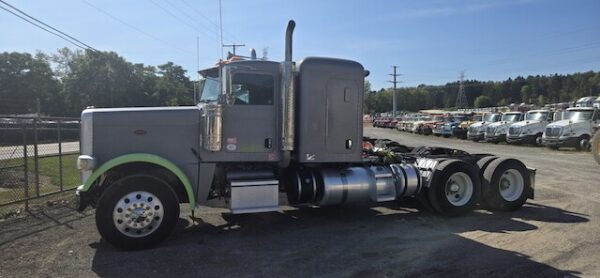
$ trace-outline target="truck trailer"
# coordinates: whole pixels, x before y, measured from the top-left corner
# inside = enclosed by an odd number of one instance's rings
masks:
[[[201,71],[203,77],[200,101],[196,106],[139,108],[91,108],[83,111],[81,117],[81,154],[77,159],[82,181],[77,191],[80,211],[89,206],[95,207],[96,226],[101,236],[112,245],[124,249],[141,249],[160,243],[171,234],[179,218],[181,203],[188,204],[193,211],[213,199],[224,200],[232,214],[278,211],[281,205],[304,206],[338,206],[369,202],[392,202],[406,198],[417,198],[436,212],[445,216],[465,215],[479,204],[487,209],[508,211],[517,209],[534,196],[535,171],[516,159],[502,158],[487,154],[471,154],[457,149],[404,146],[391,140],[363,137],[362,112],[364,79],[367,72],[360,63],[343,59],[308,57],[297,63],[292,61],[292,33],[296,23],[289,21],[286,34],[285,61],[277,62],[252,59],[232,61]],[[287,200],[280,201],[280,194],[285,195]]]

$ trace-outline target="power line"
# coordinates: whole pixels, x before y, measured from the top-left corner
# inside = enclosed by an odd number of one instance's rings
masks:
[[[187,26],[192,29],[198,32],[202,32],[207,35],[211,35],[209,34],[208,34],[203,30],[201,30],[192,24],[182,19],[178,16],[169,10],[162,6],[156,2],[152,0],[149,0],[150,2],[163,11],[169,15],[176,20]]]
[[[157,41],[162,43],[172,48],[188,54],[191,54],[192,52],[181,48],[168,42],[157,37],[137,27],[126,22],[106,11],[92,4],[86,0],[82,0],[84,3],[101,13],[126,26],[133,30],[150,38]]]
[[[222,45],[222,47],[231,47],[233,50],[233,56],[236,56],[236,48],[239,47],[243,47],[246,45],[244,44],[237,44],[233,43],[233,44],[226,45]]]
[[[199,10],[193,6],[188,2],[184,0],[179,0],[182,2],[188,7],[206,20],[213,25],[218,29],[221,26],[215,21],[214,21]],[[230,41],[234,41],[234,39],[240,41],[238,38],[229,32],[225,31],[229,38],[226,38]],[[166,1],[168,0],[164,0]]]
[[[21,14],[20,15],[6,8],[7,7],[0,6],[2,9],[16,16],[37,27],[45,31],[63,39],[64,40],[80,48],[85,49],[89,49],[94,51],[98,51],[98,50],[63,32],[53,27],[30,15],[10,4],[2,0],[0,2]],[[54,31],[51,31],[46,28],[48,28]],[[21,16],[24,15],[25,17]]]
[[[206,34],[209,35],[218,34],[218,32],[216,28],[218,26],[215,26],[215,29],[211,29],[213,28],[207,26],[199,21],[197,19],[190,15],[184,10],[167,0],[162,0],[172,8],[178,11],[188,19],[196,24],[201,27],[207,30],[210,34]]]

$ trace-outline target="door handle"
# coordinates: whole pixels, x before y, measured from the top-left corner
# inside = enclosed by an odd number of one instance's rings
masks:
[[[266,138],[264,141],[264,148],[269,149],[273,148],[272,147],[272,139],[270,138]]]

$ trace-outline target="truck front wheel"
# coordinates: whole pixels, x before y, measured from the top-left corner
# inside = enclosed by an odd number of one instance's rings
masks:
[[[483,174],[482,185],[482,203],[486,207],[494,210],[509,211],[515,210],[523,206],[527,199],[530,183],[529,175],[527,169],[520,161],[512,159],[496,159],[487,166]]]
[[[427,191],[428,199],[435,211],[443,215],[450,216],[457,216],[465,214],[472,210],[478,201],[480,193],[480,181],[476,167],[462,161],[456,160],[448,160],[441,163],[435,168],[431,182]]]
[[[173,232],[179,217],[179,204],[176,193],[167,183],[156,177],[142,174],[128,176],[121,178],[108,188],[99,199],[96,211],[96,225],[101,236],[108,242],[118,248],[131,250],[146,248],[157,244],[166,239]]]

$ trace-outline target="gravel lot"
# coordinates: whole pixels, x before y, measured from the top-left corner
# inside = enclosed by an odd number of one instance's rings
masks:
[[[473,152],[482,152],[519,158],[529,166],[537,168],[536,198],[519,211],[508,213],[492,213],[480,210],[459,218],[442,218],[425,211],[412,202],[361,207],[285,209],[281,212],[233,216],[218,208],[201,208],[193,221],[186,206],[177,231],[169,241],[151,250],[126,252],[116,250],[101,240],[96,228],[92,209],[78,214],[69,205],[61,204],[34,211],[29,216],[0,222],[0,277],[47,276],[54,277],[127,276],[262,277],[321,277],[478,276],[516,276],[539,277],[600,276],[600,166],[596,164],[590,154],[571,151],[553,151],[541,148],[487,144],[402,133],[393,130],[365,128],[365,136],[395,139],[407,145],[429,145],[453,147]]]

